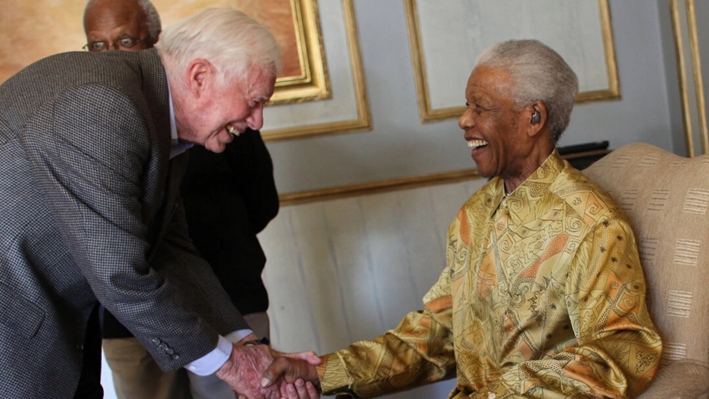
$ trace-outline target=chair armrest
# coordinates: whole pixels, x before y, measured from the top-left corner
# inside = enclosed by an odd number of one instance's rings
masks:
[[[637,397],[637,399],[695,399],[704,393],[709,392],[709,365],[692,359],[685,359],[673,362],[666,366],[661,368],[655,376],[648,389],[644,393]]]

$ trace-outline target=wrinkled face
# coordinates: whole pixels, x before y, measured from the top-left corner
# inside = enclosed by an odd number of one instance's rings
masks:
[[[471,149],[471,155],[476,164],[478,173],[484,177],[500,176],[504,179],[515,177],[522,173],[523,163],[531,148],[531,144],[524,130],[523,113],[515,109],[515,104],[509,94],[510,80],[508,73],[503,70],[482,66],[474,69],[468,80],[465,93],[467,109],[459,119],[459,125],[464,131],[464,137]]]
[[[84,27],[87,39],[87,50],[92,51],[122,50],[135,51],[152,47],[154,43],[148,38],[147,18],[141,7],[135,2],[113,1],[99,1],[86,11],[84,19]]]
[[[248,128],[259,130],[263,124],[263,107],[273,94],[275,82],[275,74],[253,68],[246,79],[234,79],[223,85],[218,84],[214,81],[207,85],[197,98],[190,99],[192,103],[186,108],[190,110],[180,114],[176,114],[178,135],[181,140],[201,145],[210,151],[218,153],[223,151],[227,143],[231,142],[233,136],[242,133]]]

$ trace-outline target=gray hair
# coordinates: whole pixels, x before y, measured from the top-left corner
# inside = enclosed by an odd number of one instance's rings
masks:
[[[576,74],[556,51],[536,40],[511,40],[498,43],[484,50],[478,57],[475,67],[484,66],[507,71],[511,79],[511,96],[518,107],[540,100],[546,105],[550,130],[550,137],[553,143],[557,142],[568,125],[571,113],[578,90],[578,82]]]
[[[135,2],[139,5],[145,14],[149,38],[153,43],[157,42],[162,29],[160,17],[156,9],[150,0],[115,0],[113,1]],[[96,3],[104,0],[89,0],[86,5],[84,11],[84,15],[86,15],[86,11]]]
[[[149,35],[152,40],[157,41],[162,29],[161,22],[159,15],[156,9],[150,0],[138,0],[138,3],[141,7],[145,13],[147,18],[147,23]]]
[[[255,68],[276,75],[280,66],[280,53],[279,48],[271,32],[241,11],[229,8],[210,8],[175,23],[165,28],[156,47],[171,58],[171,64],[178,70],[184,70],[191,61],[198,58],[208,60],[219,72],[221,81],[247,76],[250,69]]]

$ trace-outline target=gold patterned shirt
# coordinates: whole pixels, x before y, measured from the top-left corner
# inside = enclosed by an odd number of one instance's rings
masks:
[[[373,340],[356,342],[347,348],[325,356],[318,369],[324,394],[351,393],[361,397],[373,397],[452,377],[457,377],[457,385],[448,398],[617,398],[634,397],[644,389],[659,365],[662,344],[646,309],[644,278],[633,233],[622,213],[608,194],[565,161],[554,151],[538,169],[509,196],[505,195],[503,181],[495,177],[467,200],[449,228],[446,266],[438,281],[424,297],[424,310],[409,313],[396,328]]]

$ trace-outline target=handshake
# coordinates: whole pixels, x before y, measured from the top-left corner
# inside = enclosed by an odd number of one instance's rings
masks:
[[[269,346],[256,341],[248,341],[253,335],[233,345],[231,355],[224,365],[215,374],[230,385],[237,399],[320,399],[318,374],[315,366],[323,361],[312,351],[288,354],[276,351]]]

